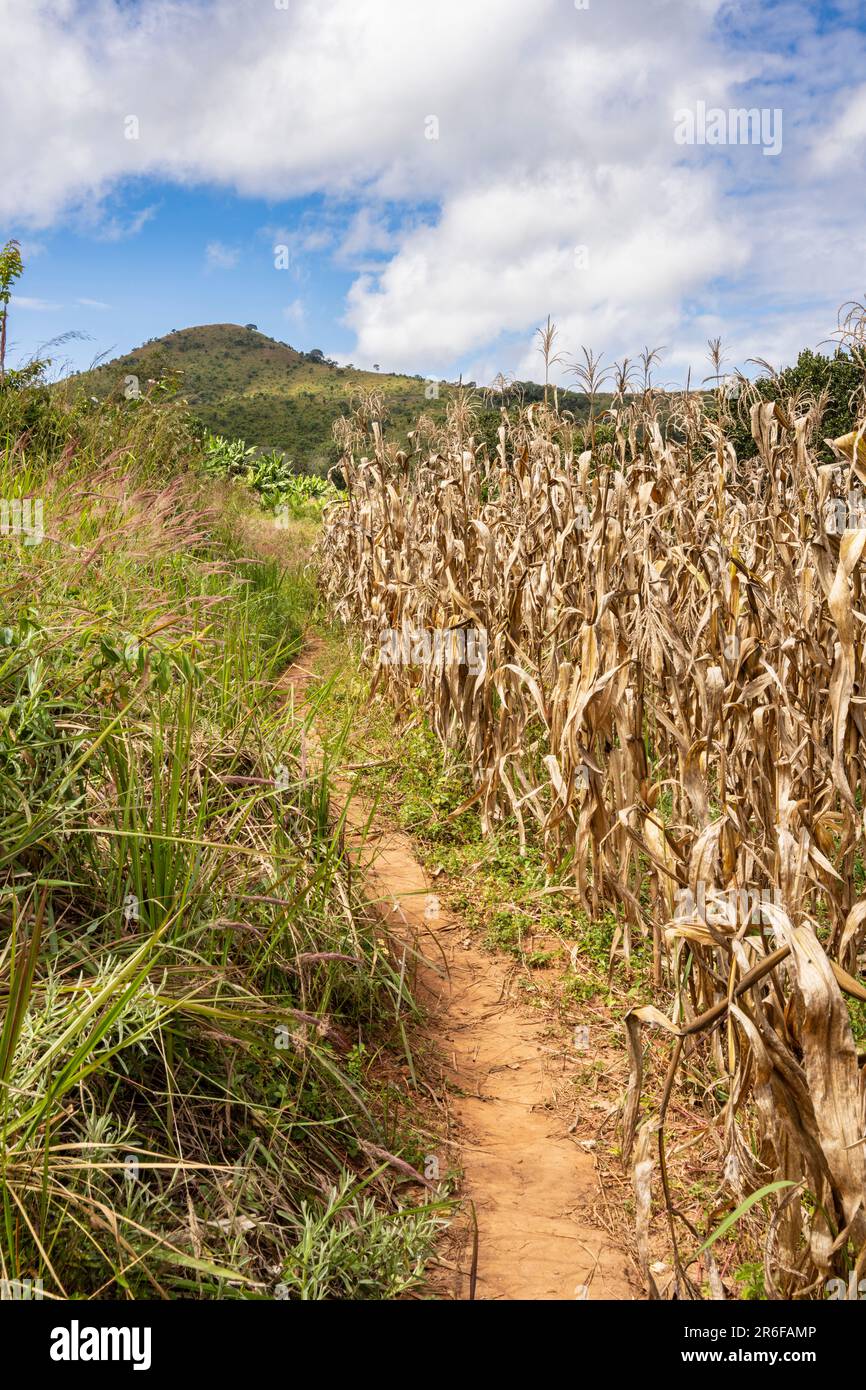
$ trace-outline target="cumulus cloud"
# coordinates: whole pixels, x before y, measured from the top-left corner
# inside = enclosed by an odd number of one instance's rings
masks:
[[[611,0],[580,10],[566,0],[334,0],[240,7],[232,0],[152,0],[143,8],[96,0],[38,0],[21,7],[1,1],[6,58],[0,104],[6,147],[0,216],[36,228],[83,216],[110,238],[130,234],[150,207],[125,222],[104,212],[110,193],[146,178],[229,190],[278,202],[318,193],[326,210],[285,237],[296,272],[304,256],[327,253],[357,273],[345,306],[358,360],[426,372],[476,360],[528,373],[533,327],[551,312],[571,347],[586,341],[617,355],[663,340],[672,345],[671,366],[685,371],[712,325],[730,329],[738,357],[755,341],[795,345],[821,336],[834,304],[858,288],[862,258],[861,212],[851,192],[851,165],[866,145],[866,87],[846,87],[840,73],[863,71],[866,44],[848,0],[828,25],[805,0]],[[754,105],[784,108],[784,151],[771,161],[756,148],[683,147],[674,141],[674,113],[699,101],[726,109]],[[214,240],[205,253],[210,269],[231,269],[238,251]]]
[[[383,214],[375,209],[364,206],[353,216],[336,252],[337,259],[342,262],[353,263],[371,257],[378,257],[396,249],[398,243]]]
[[[816,170],[823,173],[832,172],[842,167],[850,168],[854,162],[862,167],[863,154],[866,149],[866,84],[861,84],[848,94],[837,116],[815,142],[813,153],[813,159]]]
[[[474,352],[502,332],[518,332],[542,320],[554,306],[565,339],[581,343],[600,332],[606,341],[624,341],[635,323],[655,322],[658,332],[672,330],[681,298],[747,259],[734,211],[718,218],[711,179],[677,170],[639,169],[620,166],[593,175],[571,162],[553,172],[532,172],[516,186],[502,180],[451,198],[437,224],[410,234],[379,276],[360,277],[351,291],[348,319],[356,331],[362,361],[389,352],[409,366],[422,355],[436,368],[448,364],[458,350]]]

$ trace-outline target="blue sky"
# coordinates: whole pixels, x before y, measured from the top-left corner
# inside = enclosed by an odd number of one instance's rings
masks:
[[[539,376],[533,333],[549,312],[558,324],[564,354],[588,345],[609,360],[664,345],[664,377],[672,384],[704,374],[706,339],[721,335],[732,367],[758,355],[780,364],[832,332],[839,303],[864,294],[866,111],[866,7],[859,1],[747,0],[458,0],[153,0],[121,4],[106,0],[0,0],[7,78],[0,92],[5,174],[0,189],[0,237],[20,238],[28,267],[10,311],[11,358],[21,360],[61,333],[86,334],[53,350],[73,367],[195,322],[253,322],[273,337],[365,366],[491,381],[496,372]],[[683,114],[741,109],[766,113],[756,143],[743,143],[731,122],[716,143],[679,139]],[[274,247],[289,246],[289,268],[276,269]]]
[[[328,213],[319,197],[305,197],[278,205],[212,188],[182,188],[160,180],[135,180],[107,200],[102,230],[62,227],[31,232],[19,226],[11,228],[21,239],[28,268],[13,321],[13,347],[26,357],[53,336],[74,331],[88,336],[52,349],[80,366],[108,349],[123,350],[176,328],[211,322],[254,322],[264,333],[305,349],[321,345],[350,359],[354,335],[341,321],[354,272],[335,262],[336,226],[351,219],[351,207]],[[327,245],[317,246],[313,227],[334,223]],[[137,219],[146,213],[148,219],[136,230]]]

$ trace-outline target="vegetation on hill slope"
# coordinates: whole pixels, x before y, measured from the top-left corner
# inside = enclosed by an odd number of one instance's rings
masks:
[[[444,420],[446,402],[455,388],[417,377],[338,366],[316,350],[306,355],[251,328],[219,323],[180,330],[149,342],[90,371],[67,378],[73,395],[79,390],[98,399],[123,396],[128,376],[135,377],[142,392],[150,380],[171,380],[197,416],[211,431],[261,448],[285,450],[297,471],[325,473],[340,458],[331,434],[335,418],[349,415],[356,400],[373,392],[382,400],[382,417],[389,437],[404,443],[421,410],[434,420]],[[478,425],[494,442],[499,422],[498,402],[490,400],[480,414]],[[542,397],[543,388],[530,382],[512,384],[512,399],[530,402]],[[584,412],[588,399],[578,392],[561,393],[561,405]]]
[[[319,354],[303,354],[256,331],[228,323],[179,330],[89,371],[69,378],[71,385],[99,398],[122,395],[129,375],[136,377],[142,391],[150,380],[171,380],[199,419],[215,433],[248,441],[253,446],[286,451],[297,471],[325,472],[336,460],[331,431],[335,415],[349,413],[354,397],[374,386],[386,397],[394,429],[407,428],[425,403],[425,382],[410,377],[371,373],[330,364]]]

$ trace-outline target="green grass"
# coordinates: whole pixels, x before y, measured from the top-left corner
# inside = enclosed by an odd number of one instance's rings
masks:
[[[279,532],[244,493],[214,486],[203,471],[200,437],[182,407],[163,397],[70,408],[40,389],[0,392],[0,497],[42,499],[45,536],[37,545],[11,534],[0,541],[0,1279],[42,1278],[47,1297],[398,1297],[416,1286],[443,1215],[436,1205],[419,1208],[401,1173],[369,1152],[415,1153],[416,1102],[407,1088],[378,1080],[377,1059],[401,1060],[401,1025],[413,1012],[398,967],[359,903],[327,814],[327,772],[310,774],[301,751],[303,729],[274,698],[274,682],[300,646],[315,600],[314,580],[305,571],[307,532]]]

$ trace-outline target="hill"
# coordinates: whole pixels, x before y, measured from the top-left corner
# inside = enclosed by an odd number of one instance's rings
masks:
[[[125,377],[137,375],[143,390],[147,380],[174,375],[196,415],[212,430],[231,437],[241,437],[258,446],[284,448],[300,469],[317,471],[334,460],[331,431],[335,417],[350,410],[353,397],[374,390],[383,396],[392,430],[406,432],[424,408],[436,415],[444,413],[443,399],[426,399],[424,378],[339,367],[317,352],[307,354],[251,328],[230,324],[214,324],[183,329],[155,339],[92,370],[74,375],[71,380],[99,399],[123,390]]]
[[[438,397],[427,399],[428,381],[423,377],[365,371],[351,366],[339,367],[317,350],[307,354],[251,328],[227,323],[184,328],[153,340],[88,372],[74,374],[69,381],[99,399],[123,391],[126,376],[138,376],[143,391],[148,380],[174,376],[197,417],[212,431],[262,447],[284,449],[300,471],[322,472],[338,459],[332,438],[332,425],[338,414],[348,414],[359,394],[375,391],[383,397],[390,437],[403,437],[423,410],[435,418],[444,418],[446,400],[455,387],[442,381]],[[494,439],[499,420],[498,410],[493,407],[480,413],[479,428]],[[587,397],[571,392],[560,393],[560,404],[583,415]],[[530,382],[516,383],[525,402],[540,399],[544,388]]]

